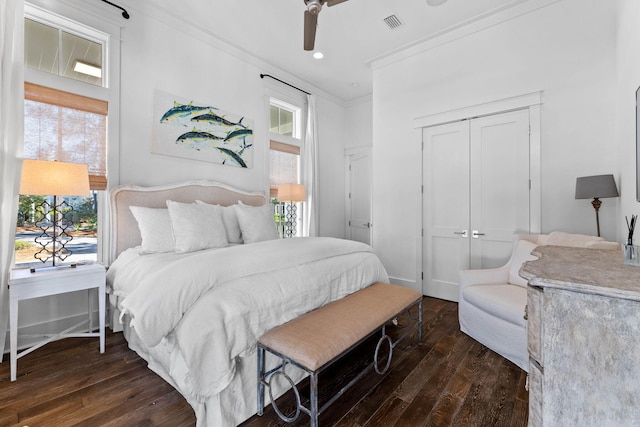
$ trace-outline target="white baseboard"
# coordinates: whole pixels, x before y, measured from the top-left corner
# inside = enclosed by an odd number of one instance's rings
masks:
[[[426,285],[424,291],[424,295],[440,299],[456,302],[458,302],[459,294],[459,289],[458,284],[442,283],[435,283],[430,285]]]
[[[397,278],[393,277],[389,277],[390,283],[401,286],[413,289],[421,293],[422,293],[422,287],[421,283],[414,280],[410,280]]]

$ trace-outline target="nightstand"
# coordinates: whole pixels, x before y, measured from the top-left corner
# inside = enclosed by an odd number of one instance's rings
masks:
[[[17,373],[17,359],[54,340],[71,337],[99,337],[100,343],[100,353],[104,353],[105,347],[105,320],[106,316],[105,295],[105,268],[97,263],[76,266],[73,268],[65,268],[45,269],[31,273],[29,269],[16,269],[12,270],[9,282],[10,306],[10,347],[11,381],[15,381]],[[99,332],[92,332],[92,324],[91,320],[92,308],[89,309],[89,332],[83,333],[68,333],[87,321],[83,322],[32,346],[18,353],[17,350],[18,310],[19,301],[34,298],[55,295],[82,290],[88,290],[98,288],[99,312]]]

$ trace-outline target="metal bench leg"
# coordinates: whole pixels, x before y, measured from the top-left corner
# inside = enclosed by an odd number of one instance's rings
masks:
[[[318,408],[318,374],[315,372],[310,374],[310,422],[311,427],[318,427],[318,415],[319,417]]]
[[[265,349],[258,343],[257,354],[258,352],[257,365],[257,376],[258,380],[257,391],[257,405],[258,403],[257,413],[259,416],[263,415],[264,405],[264,385],[265,377],[264,379],[265,367]]]

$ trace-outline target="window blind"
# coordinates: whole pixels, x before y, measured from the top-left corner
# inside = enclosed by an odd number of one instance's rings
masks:
[[[29,83],[25,83],[25,111],[24,158],[39,160],[57,160],[66,162],[87,164],[89,173],[90,187],[93,190],[105,190],[107,186],[106,163],[106,129],[108,109],[108,102]]]
[[[294,183],[298,183],[300,151],[300,147],[275,141],[270,141],[270,197],[277,197],[277,189],[279,184]]]

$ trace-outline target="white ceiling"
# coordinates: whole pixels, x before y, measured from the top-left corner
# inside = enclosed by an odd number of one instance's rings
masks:
[[[185,0],[169,3],[164,0],[150,0],[151,5],[202,29],[238,48],[293,74],[344,101],[348,101],[370,94],[372,90],[371,60],[402,49],[464,25],[522,3],[529,0],[449,0],[439,6],[430,6],[426,0],[350,0],[332,7],[324,7],[319,15],[315,47],[325,54],[322,60],[313,59],[312,52],[303,51],[303,17],[306,7],[303,0]],[[391,15],[396,15],[404,25],[391,30],[383,20]]]

